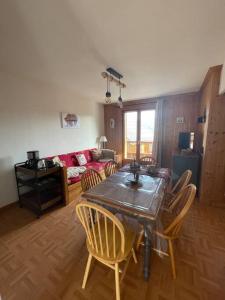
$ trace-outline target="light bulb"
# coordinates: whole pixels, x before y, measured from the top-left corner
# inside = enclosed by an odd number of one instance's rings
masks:
[[[111,102],[111,93],[107,91],[106,93],[105,102],[108,104],[112,103]]]
[[[123,107],[122,97],[120,95],[118,98],[118,104],[120,108],[124,108]]]

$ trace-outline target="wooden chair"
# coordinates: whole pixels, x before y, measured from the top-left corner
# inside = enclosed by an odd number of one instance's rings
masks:
[[[86,201],[81,201],[76,207],[77,214],[85,230],[87,237],[87,247],[89,255],[83,280],[82,287],[84,289],[86,284],[92,259],[92,257],[115,271],[116,299],[120,300],[119,272],[122,272],[119,268],[119,263],[126,260],[124,270],[121,276],[121,280],[123,279],[130,259],[132,255],[136,264],[137,261],[133,246],[135,238],[135,234],[128,226],[124,226],[119,219],[103,207]]]
[[[81,179],[81,183],[82,191],[84,192],[93,187],[102,181],[102,177],[101,176],[96,170],[92,169],[87,169],[82,175]]]
[[[192,171],[190,170],[186,170],[181,176],[176,183],[172,188],[172,189],[166,192],[164,204],[163,209],[165,210],[169,210],[167,211],[172,212],[173,205],[172,205],[175,199],[176,199],[176,195],[186,186],[187,186],[190,180],[192,175]]]
[[[140,164],[145,165],[156,165],[157,163],[155,158],[151,156],[145,156],[141,158],[140,159]]]
[[[169,224],[159,231],[155,231],[156,236],[163,239],[167,241],[168,245],[168,252],[164,252],[160,250],[153,248],[153,250],[163,255],[170,256],[173,278],[176,279],[176,274],[174,254],[173,245],[173,240],[178,239],[179,235],[184,219],[190,208],[194,200],[196,193],[196,189],[195,185],[191,184],[189,184],[180,191],[178,193],[173,203],[174,215],[173,219],[169,223]]]
[[[107,162],[104,169],[105,175],[107,177],[108,177],[117,172],[118,168],[118,164],[114,161],[111,161]]]

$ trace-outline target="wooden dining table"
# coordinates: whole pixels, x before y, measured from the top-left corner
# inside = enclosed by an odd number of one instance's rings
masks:
[[[155,226],[159,211],[163,201],[165,190],[168,184],[168,180],[162,177],[152,176],[145,174],[139,176],[139,184],[135,185],[131,183],[133,174],[132,174],[123,170],[117,172],[87,191],[83,193],[82,197],[89,201],[99,204],[116,213],[129,216],[136,219],[144,228],[144,263],[143,268],[144,278],[148,281],[150,274],[151,239],[151,233]]]

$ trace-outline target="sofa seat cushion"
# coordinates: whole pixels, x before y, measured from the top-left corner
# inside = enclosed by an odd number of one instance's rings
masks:
[[[87,167],[85,168],[89,169],[91,168],[97,170],[95,171],[101,172],[104,168],[106,163],[95,162],[93,161],[88,163],[83,167]],[[73,184],[79,182],[81,179],[82,174],[81,174],[78,176],[69,178],[68,180],[68,184]]]
[[[92,168],[99,172],[103,170],[105,166],[106,163],[104,162],[99,162],[93,161],[88,163],[84,166],[88,169]]]
[[[76,177],[72,177],[68,179],[68,184],[73,184],[79,182],[81,179],[81,175],[82,177],[81,173],[80,175]]]
[[[98,162],[102,163],[106,163],[110,161],[113,161],[113,159],[109,158],[102,158],[104,159],[100,159]]]
[[[78,176],[86,171],[86,167],[84,166],[79,166],[81,167],[75,166],[71,167],[68,167],[67,170],[67,178],[69,179],[74,177],[78,177]]]

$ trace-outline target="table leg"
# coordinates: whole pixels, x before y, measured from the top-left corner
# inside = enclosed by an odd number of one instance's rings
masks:
[[[144,226],[144,271],[144,279],[147,281],[149,279],[150,273],[150,265],[151,249],[151,245],[150,232],[147,226]]]

